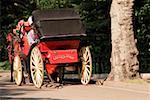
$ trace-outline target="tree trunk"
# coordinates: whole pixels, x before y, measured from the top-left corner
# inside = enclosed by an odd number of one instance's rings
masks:
[[[108,80],[121,81],[125,80],[126,79],[136,78],[139,77],[138,73],[139,67],[139,63],[137,59],[138,51],[136,47],[136,42],[134,38],[133,24],[132,20],[133,14],[133,1],[135,0],[112,0],[111,8],[110,12],[111,20],[111,37],[112,47],[111,60],[110,58],[111,64],[111,71],[109,75]]]

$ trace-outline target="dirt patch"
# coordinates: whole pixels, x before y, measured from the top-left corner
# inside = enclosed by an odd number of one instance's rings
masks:
[[[4,71],[0,71],[0,81],[8,81],[10,78],[10,71],[8,70]]]

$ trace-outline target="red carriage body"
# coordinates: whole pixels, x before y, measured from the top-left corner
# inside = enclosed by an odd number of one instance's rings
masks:
[[[57,68],[58,70],[58,65],[72,64],[81,62],[83,66],[82,65],[82,70],[81,74],[86,77],[85,74],[87,74],[88,78],[84,78],[80,80],[83,84],[87,84],[90,80],[92,67],[91,64],[91,57],[90,52],[88,47],[86,47],[86,44],[83,44],[83,40],[86,36],[84,28],[79,16],[74,10],[70,9],[58,9],[56,10],[45,10],[39,11],[41,10],[35,11],[33,12],[32,17],[33,23],[29,22],[19,22],[17,28],[19,27],[20,32],[18,33],[19,39],[17,43],[13,42],[14,50],[14,61],[15,61],[16,58],[18,62],[17,54],[18,55],[20,56],[21,62],[29,57],[30,59],[30,64],[29,68],[23,68],[25,69],[29,69],[30,67],[30,71],[26,71],[30,74],[31,71],[31,73],[32,79],[36,87],[41,87],[42,83],[38,85],[38,81],[35,79],[33,74],[38,70],[39,73],[43,73],[43,71],[41,72],[39,71],[43,70],[43,63],[44,63],[45,68],[48,75],[55,73]],[[84,52],[84,53],[80,55],[79,54],[80,51]],[[86,63],[80,60],[87,60],[87,62]],[[85,70],[89,70],[88,72],[84,72]],[[14,66],[15,66],[16,63],[14,62]],[[19,43],[19,49],[18,47],[17,49],[18,45]],[[84,57],[79,57],[82,55]],[[39,76],[37,75],[37,77],[41,77]]]

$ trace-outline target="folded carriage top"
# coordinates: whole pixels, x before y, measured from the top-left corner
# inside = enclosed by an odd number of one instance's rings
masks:
[[[75,10],[71,9],[53,9],[49,10],[39,10],[33,11],[32,15],[33,17],[33,21],[36,27],[39,31],[42,37],[42,38],[46,38],[61,37],[79,36],[86,36],[85,31],[84,25],[83,24],[78,13]]]

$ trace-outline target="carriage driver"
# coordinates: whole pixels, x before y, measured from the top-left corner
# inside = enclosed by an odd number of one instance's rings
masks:
[[[34,30],[32,28],[33,21],[32,20],[32,16],[30,16],[27,21],[28,22],[24,22],[24,24],[25,26],[29,26],[30,29],[25,29],[29,31],[27,31],[27,36],[28,42],[30,46],[34,43],[35,43],[35,37]],[[25,27],[27,28],[29,27]]]

